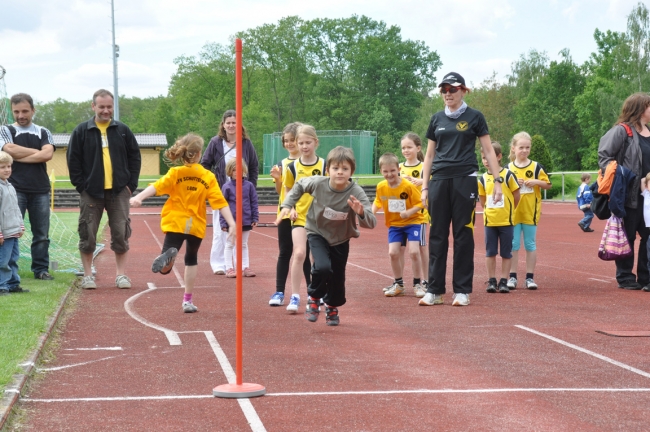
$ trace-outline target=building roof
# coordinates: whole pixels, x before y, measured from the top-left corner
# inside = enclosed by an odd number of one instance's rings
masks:
[[[138,134],[134,134],[139,147],[144,148],[163,147],[167,147],[168,144],[167,139],[165,134]],[[71,133],[52,133],[54,144],[56,148],[64,148],[68,146]]]

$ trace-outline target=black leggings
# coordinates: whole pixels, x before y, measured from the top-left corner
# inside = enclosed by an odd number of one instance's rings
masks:
[[[279,253],[276,270],[276,291],[284,293],[286,281],[290,270],[290,262],[293,251],[292,229],[291,220],[287,218],[282,220],[278,226],[278,235]],[[303,266],[303,271],[308,287],[311,282],[311,263],[309,258],[310,252],[309,243],[307,242],[306,254]]]
[[[165,236],[162,252],[163,253],[167,250],[173,247],[180,251],[184,241],[186,241],[187,246],[184,258],[184,262],[186,266],[196,266],[198,263],[198,251],[201,245],[202,239],[192,235],[172,232],[168,232]]]

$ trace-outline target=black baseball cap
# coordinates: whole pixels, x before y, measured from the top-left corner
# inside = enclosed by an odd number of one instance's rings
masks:
[[[463,77],[459,74],[454,72],[450,72],[444,76],[443,81],[439,84],[438,88],[446,84],[456,87],[460,86],[461,85],[465,86],[465,81]]]

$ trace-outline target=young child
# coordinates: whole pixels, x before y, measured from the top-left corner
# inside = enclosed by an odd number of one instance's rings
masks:
[[[292,223],[287,215],[278,225],[278,236],[279,254],[276,269],[276,291],[271,297],[269,301],[270,306],[280,306],[284,305],[284,296],[285,286],[290,267],[290,263],[293,251],[292,228]],[[300,157],[300,152],[296,141],[297,131],[301,123],[295,122],[286,125],[283,131],[282,138],[283,147],[289,152],[289,156],[276,165],[273,166],[270,173],[274,180],[276,191],[279,195],[279,200],[277,214],[279,215],[281,211],[281,205],[284,200],[286,191],[283,185],[283,180],[286,169],[289,164]],[[311,263],[309,259],[308,244],[303,262],[303,272],[308,287],[311,281],[310,273],[311,271]]]
[[[405,162],[400,164],[400,176],[413,184],[421,190],[425,181],[421,176],[424,157],[421,139],[417,134],[410,132],[402,136],[401,145],[402,155],[406,158]],[[428,276],[429,250],[427,243],[428,236],[427,231],[430,219],[427,209],[422,210],[426,222],[421,224],[420,233],[420,254],[422,271],[421,274],[421,286],[426,290]],[[401,268],[404,269],[404,255],[400,253],[400,260]]]
[[[226,201],[223,196],[213,173],[201,166],[200,161],[204,141],[200,136],[190,133],[176,140],[173,146],[165,151],[165,157],[170,163],[183,165],[171,168],[165,175],[130,200],[131,207],[139,207],[144,199],[156,195],[169,195],[161,213],[161,228],[165,235],[162,253],[153,262],[151,271],[167,274],[171,271],[178,251],[185,241],[187,248],[184,259],[185,267],[184,278],[185,290],[182,306],[184,313],[192,313],[197,311],[197,307],[193,304],[192,293],[197,275],[198,253],[206,228],[206,199],[214,210],[218,209],[229,225],[229,237],[235,237],[235,222]]]
[[[641,181],[640,185],[641,189],[641,193],[644,199],[643,208],[644,219],[646,227],[650,227],[650,190],[648,189],[650,182],[650,173],[648,173]],[[650,284],[648,284],[641,289],[646,292],[650,292]],[[646,250],[650,253],[650,242],[648,242],[646,246]],[[648,267],[650,270],[650,258],[648,261]],[[650,257],[650,254],[647,256]]]
[[[291,210],[290,215],[292,226],[293,258],[290,271],[291,277],[292,295],[286,310],[296,314],[300,305],[299,289],[303,271],[304,261],[309,258],[307,252],[307,233],[305,228],[307,213],[314,198],[305,192],[295,204],[295,208]],[[318,144],[318,139],[314,126],[303,124],[297,129],[297,143],[300,153],[300,157],[287,165],[283,181],[287,195],[297,181],[303,178],[314,176],[321,176],[326,170],[326,161],[315,154]]]
[[[585,232],[592,232],[595,231],[589,227],[594,216],[594,214],[591,208],[591,203],[593,200],[593,196],[590,187],[591,175],[587,173],[582,173],[581,178],[582,184],[579,186],[576,197],[579,208],[584,214],[584,218],[578,222],[579,227]]]
[[[254,277],[255,273],[250,268],[249,260],[248,239],[251,231],[257,224],[259,220],[258,197],[255,188],[251,182],[246,179],[248,172],[248,168],[246,163],[242,161],[243,178],[241,179],[242,183],[242,209],[243,213],[242,226],[242,236],[241,240],[242,250],[242,264],[244,277]],[[237,183],[236,174],[236,159],[232,159],[226,165],[226,174],[231,180],[224,185],[222,192],[224,197],[229,205],[230,211],[234,220],[238,217],[236,213],[236,187]],[[233,253],[236,245],[234,239],[227,239],[224,252],[225,253],[226,273],[226,278],[235,278],[237,273],[233,266],[236,265],[236,254]],[[220,223],[222,231],[228,232],[229,228],[228,223],[224,217],[220,215]]]
[[[537,257],[536,248],[536,233],[541,213],[541,189],[550,189],[552,185],[549,178],[542,165],[528,158],[531,150],[531,136],[525,132],[520,132],[512,137],[509,158],[512,162],[508,165],[508,169],[516,175],[520,188],[520,201],[515,212],[512,255],[510,275],[507,286],[512,290],[517,288],[517,277],[518,253],[520,248],[522,232],[524,239],[524,245],[526,252],[526,270],[525,285],[526,289],[536,290],[538,287],[534,280],[534,271]]]
[[[489,165],[483,151],[481,151],[482,161],[488,171],[478,178],[478,189],[479,199],[483,208],[486,251],[486,264],[489,281],[488,279],[487,293],[509,293],[507,282],[512,256],[513,224],[515,211],[520,199],[519,186],[516,176],[506,168],[502,168],[496,177],[502,184],[502,199],[498,202],[493,202],[493,192],[495,181],[494,174],[489,172]],[[497,285],[496,274],[496,256],[499,250],[499,244],[502,261],[502,276]],[[496,142],[491,142],[500,165],[502,153],[500,144]]]
[[[11,293],[25,293],[29,291],[20,287],[21,280],[18,273],[19,245],[18,239],[23,235],[24,229],[23,219],[18,204],[17,195],[15,189],[7,180],[11,177],[13,157],[4,151],[0,151],[0,295],[5,295]]]
[[[305,228],[314,262],[312,272],[312,281],[308,288],[308,299],[305,315],[310,322],[316,322],[320,313],[319,304],[322,298],[325,304],[327,326],[335,326],[339,324],[338,308],[346,303],[345,273],[349,250],[349,239],[359,237],[357,221],[362,228],[374,228],[377,220],[371,210],[370,203],[363,189],[356,183],[350,181],[356,166],[354,155],[351,149],[338,146],[329,152],[326,165],[330,177],[314,176],[302,179],[295,184],[282,205],[282,210],[276,222],[280,221],[301,198],[306,193],[314,198],[307,215]]]
[[[422,211],[421,195],[420,191],[415,185],[399,176],[399,162],[397,156],[391,153],[386,153],[379,158],[379,169],[385,180],[377,183],[376,196],[372,206],[373,215],[380,209],[384,210],[385,223],[388,228],[389,255],[394,278],[393,284],[383,294],[388,297],[402,296],[404,292],[403,270],[400,261],[402,243],[406,241],[413,268],[414,284],[413,288],[416,297],[421,298],[426,294],[426,290],[421,284],[422,265],[420,257],[420,235],[421,225],[425,220]]]

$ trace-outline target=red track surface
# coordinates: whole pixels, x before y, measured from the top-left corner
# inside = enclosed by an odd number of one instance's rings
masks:
[[[114,258],[109,250],[96,259],[99,290],[82,292],[78,311],[68,322],[55,364],[43,382],[22,400],[32,430],[97,431],[101,430],[292,431],[464,430],[561,431],[649,430],[650,411],[650,339],[641,337],[610,337],[595,331],[648,331],[649,293],[616,289],[613,264],[597,259],[597,250],[604,223],[596,220],[593,233],[584,233],[576,226],[581,214],[574,205],[545,203],[538,233],[538,263],[535,275],[539,291],[517,290],[509,294],[486,294],[482,217],[477,217],[474,290],[469,307],[451,307],[451,294],[447,293],[444,306],[420,307],[410,289],[404,298],[384,298],[381,288],[391,282],[383,218],[375,231],[362,230],[361,238],[352,241],[347,275],[348,303],[340,309],[341,326],[327,328],[323,317],[311,324],[301,314],[288,315],[284,307],[270,308],[267,301],[274,288],[277,247],[275,228],[257,228],[250,237],[251,265],[258,277],[244,279],[244,382],[263,384],[269,393],[263,397],[241,401],[211,398],[212,388],[228,381],[204,331],[213,333],[231,365],[235,366],[235,280],[211,274],[208,262],[210,239],[205,240],[200,255],[198,287],[195,292],[196,315],[181,313],[182,290],[174,274],[163,276],[149,272],[150,264],[160,249],[154,238],[162,242],[158,215],[132,215],[134,236],[127,270],[135,288],[123,291],[114,287]],[[132,310],[147,321],[179,333],[182,345],[172,346],[164,333],[133,319],[125,310],[125,301],[148,288],[148,282],[158,287],[132,301]],[[79,350],[120,346],[121,350]],[[520,274],[524,269],[524,252],[520,254]],[[183,266],[181,258],[175,264],[182,275]],[[408,261],[404,279],[411,277]],[[556,338],[551,340],[528,329]],[[604,356],[599,358],[577,348]]]

